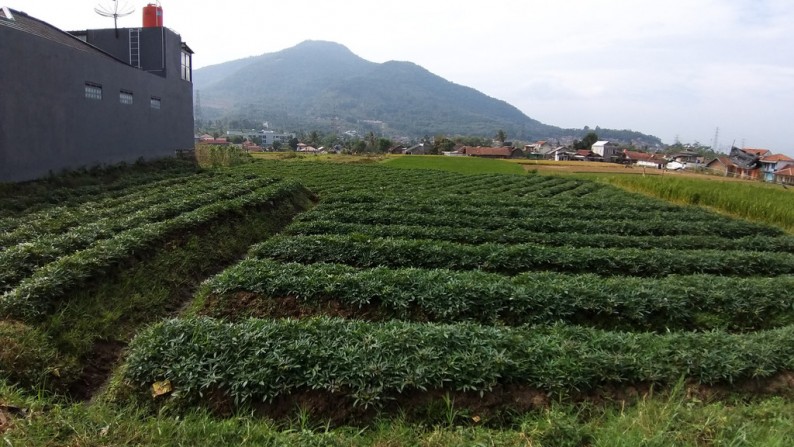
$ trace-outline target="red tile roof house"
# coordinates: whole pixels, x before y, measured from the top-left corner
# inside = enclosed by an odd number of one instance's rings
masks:
[[[231,143],[224,137],[216,138],[212,138],[206,139],[202,137],[199,142],[198,144],[208,145],[212,145],[225,146],[229,145]]]
[[[774,182],[779,183],[786,185],[794,185],[794,164],[787,167],[774,173]]]
[[[758,156],[759,157],[764,157],[772,155],[771,151],[767,149],[749,148],[742,148],[741,150],[746,153]]]
[[[761,179],[761,172],[760,168],[747,168],[737,165],[727,157],[720,157],[717,159],[713,160],[706,165],[706,169],[710,170],[715,173],[721,174],[728,177],[756,180]]]
[[[794,159],[782,154],[770,154],[772,155],[763,156],[760,160],[763,179],[768,182],[774,182],[775,180],[776,172],[780,171],[791,165],[794,165]]]
[[[519,149],[510,147],[464,147],[460,150],[467,156],[470,156],[486,158],[499,158],[503,159],[512,158],[523,158],[524,156],[523,152]]]

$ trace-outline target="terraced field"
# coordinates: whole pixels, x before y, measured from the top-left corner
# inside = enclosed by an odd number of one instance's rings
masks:
[[[784,442],[794,436],[794,420],[778,414],[792,408],[794,396],[794,237],[778,228],[729,218],[694,206],[683,207],[586,180],[532,175],[472,174],[382,166],[262,160],[229,170],[178,171],[45,192],[35,186],[1,198],[0,229],[0,433],[10,445],[96,444],[409,445],[616,445],[637,433],[661,445],[744,445],[739,440]],[[42,416],[20,418],[4,429],[13,409],[27,404]],[[658,432],[636,427],[660,406]],[[44,404],[30,403],[27,389],[50,394]],[[61,403],[63,398],[97,402],[89,406]],[[659,402],[655,395],[674,396]]]
[[[528,393],[581,395],[616,386],[672,385],[681,378],[703,386],[779,380],[794,367],[794,315],[790,293],[794,284],[792,237],[775,228],[727,218],[693,207],[679,207],[590,182],[537,176],[464,175],[433,171],[398,171],[377,167],[334,167],[298,163],[272,166],[273,174],[302,178],[322,198],[317,206],[299,216],[282,234],[250,248],[247,259],[205,282],[195,317],[164,322],[140,335],[132,346],[127,378],[143,387],[167,380],[183,400],[199,402],[203,393],[227,397],[229,405],[282,406],[291,399],[302,403],[309,395],[334,404],[317,406],[319,416],[350,422],[369,408],[408,411],[417,394],[473,393],[481,395],[516,386]],[[531,407],[507,397],[494,408]]]

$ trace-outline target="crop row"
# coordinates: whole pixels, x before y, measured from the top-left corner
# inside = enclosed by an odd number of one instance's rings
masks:
[[[644,236],[711,235],[732,238],[738,238],[756,235],[778,236],[784,234],[780,229],[738,220],[719,221],[717,225],[709,221],[688,222],[655,218],[650,218],[639,220],[619,220],[601,219],[582,220],[575,218],[529,218],[523,219],[492,216],[471,216],[464,213],[442,213],[436,214],[422,211],[398,213],[380,210],[376,208],[357,210],[340,209],[326,210],[320,208],[305,213],[298,217],[297,221],[331,220],[343,223],[432,226],[475,228],[504,232],[515,230],[556,233],[564,232],[573,233],[604,234]]]
[[[171,235],[180,234],[187,230],[198,228],[215,219],[250,208],[264,206],[293,195],[296,191],[303,190],[302,184],[294,181],[285,181],[224,200],[217,200],[200,207],[157,222],[147,222],[117,233],[109,238],[96,241],[84,249],[67,253],[35,270],[31,275],[26,277],[12,289],[4,292],[0,300],[0,316],[8,316],[24,319],[33,318],[45,312],[50,302],[70,289],[128,259],[132,259]]]
[[[602,275],[651,276],[661,277],[671,274],[708,274],[746,276],[773,276],[794,273],[794,255],[786,253],[712,250],[626,249],[613,249],[566,247],[554,247],[532,244],[493,244],[469,245],[438,241],[383,238],[368,238],[362,235],[348,236],[327,235],[323,236],[310,236],[276,237],[253,247],[251,252],[254,257],[268,257],[288,262],[313,263],[342,263],[359,267],[391,266],[396,267],[445,268],[457,270],[477,269],[505,274],[515,274],[531,271],[544,270],[574,273],[594,273]]]
[[[93,201],[125,194],[128,189],[162,181],[175,183],[182,179],[186,179],[195,174],[195,166],[189,161],[169,159],[165,159],[150,163],[146,166],[137,166],[119,169],[114,173],[100,174],[93,184],[74,186],[69,178],[56,177],[36,182],[4,185],[0,192],[0,209],[4,214],[11,215],[21,212],[28,212],[50,208],[54,206],[73,206],[86,201]],[[76,182],[84,181],[79,174]]]
[[[68,219],[73,215],[79,215],[86,214],[97,208],[111,208],[129,202],[139,196],[144,196],[153,191],[184,183],[193,177],[184,178],[180,177],[160,180],[140,185],[132,185],[126,189],[112,191],[94,196],[92,200],[84,200],[77,203],[59,205],[33,209],[16,216],[0,218],[0,231],[3,236],[33,223],[38,224],[42,222]],[[1,238],[0,244],[5,244]]]
[[[264,179],[240,180],[234,183],[222,184],[212,184],[213,188],[207,188],[200,190],[189,188],[179,191],[175,191],[173,196],[130,213],[107,217],[75,227],[64,233],[43,235],[28,242],[18,244],[0,252],[0,290],[7,289],[41,265],[54,260],[64,255],[84,248],[99,240],[111,237],[118,233],[144,224],[166,219],[208,204],[229,199],[272,184],[275,180],[263,178]]]
[[[298,162],[294,163],[264,161],[256,166],[257,171],[280,176],[293,176],[306,182],[306,186],[322,195],[338,193],[351,190],[365,190],[378,193],[388,193],[396,188],[411,188],[411,193],[437,192],[459,194],[469,196],[484,195],[510,197],[537,197],[541,194],[559,194],[590,182],[551,176],[522,175],[482,174],[473,175],[433,170],[408,170],[391,168],[386,166],[374,166],[336,165],[325,163]],[[599,185],[592,190],[599,190],[604,187]]]
[[[611,187],[603,187],[596,192],[589,194],[585,197],[557,197],[553,199],[534,197],[510,197],[479,195],[468,195],[458,194],[454,191],[410,191],[410,193],[390,191],[374,193],[365,189],[343,191],[325,195],[322,204],[349,203],[353,204],[364,203],[374,204],[404,200],[409,202],[450,207],[468,206],[473,207],[487,206],[492,207],[513,207],[528,208],[541,207],[553,209],[564,209],[589,210],[593,208],[628,208],[637,212],[654,212],[696,214],[713,216],[714,214],[697,207],[686,207],[626,193]]]
[[[119,197],[93,202],[85,202],[77,206],[49,209],[20,216],[16,220],[15,228],[0,235],[0,249],[38,237],[65,231],[72,227],[89,223],[102,219],[115,218],[139,211],[145,208],[191,196],[198,193],[212,192],[219,188],[235,188],[256,187],[261,186],[261,180],[244,178],[239,176],[215,176],[197,175],[180,181],[178,184],[160,183],[141,188]]]
[[[295,222],[286,229],[287,234],[298,235],[316,235],[327,234],[348,235],[357,234],[377,238],[425,239],[470,244],[496,243],[507,244],[530,243],[551,246],[563,246],[605,248],[627,248],[650,249],[659,248],[692,250],[699,249],[722,250],[747,250],[794,253],[794,236],[747,236],[736,239],[708,235],[692,236],[687,235],[669,236],[631,236],[611,234],[547,233],[515,229],[505,232],[465,227],[402,225],[386,225],[346,223],[318,219]]]
[[[673,211],[639,211],[625,207],[588,208],[584,209],[538,206],[531,207],[509,206],[498,206],[485,204],[471,205],[447,205],[422,201],[414,202],[403,197],[390,200],[385,200],[375,204],[365,203],[339,203],[323,204],[313,209],[317,213],[339,210],[366,213],[376,208],[378,212],[385,212],[397,214],[409,214],[420,213],[432,215],[449,216],[465,215],[475,217],[493,217],[513,219],[539,219],[544,218],[582,220],[633,220],[646,220],[646,219],[697,223],[706,221],[717,227],[738,221],[712,213],[700,212],[684,212],[680,209]]]
[[[346,395],[359,404],[374,405],[405,391],[438,389],[486,392],[498,384],[519,384],[550,391],[589,390],[606,383],[674,383],[683,377],[707,384],[730,383],[753,378],[764,378],[794,368],[794,326],[746,334],[730,334],[723,332],[654,334],[607,331],[570,326],[501,328],[462,323],[452,325],[393,321],[380,323],[322,318],[302,320],[248,320],[237,323],[227,323],[207,318],[162,321],[141,333],[130,345],[125,376],[129,382],[146,387],[157,381],[169,380],[175,392],[183,398],[199,400],[204,393],[227,394],[236,404],[268,400],[305,389]]]
[[[448,322],[459,321],[513,325],[561,322],[601,327],[651,331],[724,329],[734,331],[747,331],[794,324],[794,309],[790,297],[794,284],[794,275],[766,278],[741,278],[705,275],[673,276],[658,279],[627,277],[603,277],[591,274],[573,275],[547,272],[523,274],[513,277],[475,271],[454,271],[442,269],[388,268],[357,269],[346,265],[281,263],[262,259],[247,259],[207,281],[208,290],[224,307],[225,301],[235,310],[235,291],[255,293],[259,300],[266,301],[273,298],[296,297],[303,303],[320,308],[332,300],[349,309],[362,309],[371,315],[373,310],[383,318]]]

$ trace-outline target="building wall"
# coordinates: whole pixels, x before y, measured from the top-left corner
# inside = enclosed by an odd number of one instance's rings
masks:
[[[54,172],[88,166],[157,158],[173,155],[175,150],[193,148],[192,84],[180,78],[181,39],[173,32],[166,30],[166,69],[170,76],[164,77],[136,69],[96,51],[79,49],[8,27],[0,27],[0,88],[3,92],[0,96],[0,181],[17,181],[33,179]],[[86,81],[102,85],[102,100],[94,100],[85,98]],[[122,89],[133,93],[133,105],[119,103],[119,94]],[[160,110],[150,107],[151,97],[160,97]]]

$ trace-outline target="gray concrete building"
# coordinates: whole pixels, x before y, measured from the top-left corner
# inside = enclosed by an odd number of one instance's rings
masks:
[[[173,156],[176,150],[193,149],[192,51],[173,30],[163,27],[106,29],[67,32],[15,10],[0,7],[0,143],[0,182],[28,180],[69,169]]]

